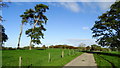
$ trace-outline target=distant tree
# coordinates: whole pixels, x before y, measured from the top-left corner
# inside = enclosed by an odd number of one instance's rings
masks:
[[[49,48],[54,48],[54,46],[52,45],[50,45]]]
[[[95,22],[95,23],[92,29],[90,30],[94,31],[91,33],[93,33],[93,37],[96,38],[97,38],[98,45],[99,44],[102,46],[107,46],[111,47],[116,48],[120,51],[120,1],[119,1],[117,2],[116,2],[112,5],[108,11],[104,13],[100,16],[97,18],[100,20],[96,21]]]
[[[83,43],[80,43],[78,47],[79,47],[79,49],[83,51],[86,50],[85,46],[87,45]]]
[[[101,48],[101,51],[109,51],[109,49],[107,48]]]
[[[91,51],[96,50],[97,46],[98,45],[95,44],[91,45]]]
[[[83,43],[81,43],[80,42],[79,47],[85,47],[87,45]]]
[[[48,48],[44,45],[41,47],[44,49]]]
[[[101,46],[98,46],[97,45],[96,50],[101,51]]]
[[[29,46],[24,46],[23,49],[29,49]]]
[[[116,47],[110,47],[109,46],[110,50],[114,51],[118,51]]]
[[[26,31],[28,32],[32,32],[33,33],[32,31],[34,31],[34,30],[36,26],[40,28],[40,30],[44,30],[45,29],[43,24],[46,24],[47,20],[48,20],[46,16],[43,14],[45,13],[47,9],[49,9],[47,5],[42,4],[38,4],[34,7],[34,11],[33,9],[29,9],[25,11],[23,15],[21,15],[22,19],[22,25],[25,23],[30,23],[28,24],[33,25],[33,28],[31,29]],[[30,49],[31,51],[31,47],[32,41],[33,43],[36,42],[42,43],[39,41],[35,41],[34,39],[34,42],[32,36],[28,36],[31,37],[30,44]],[[21,26],[21,31],[19,37],[18,46],[18,48],[20,44],[19,44],[22,32],[22,28]],[[31,31],[29,30],[33,30]],[[42,35],[42,37],[43,37],[43,36]]]
[[[91,46],[91,51],[101,51],[101,46],[99,46],[95,44],[94,44],[92,45]]]
[[[91,48],[90,46],[87,46],[86,49],[87,50],[89,51]]]

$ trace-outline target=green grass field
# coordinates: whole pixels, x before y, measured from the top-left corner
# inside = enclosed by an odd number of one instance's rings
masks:
[[[106,68],[107,67],[108,68],[109,67],[109,68],[112,68],[112,66],[115,66],[115,68],[119,68],[120,67],[120,62],[119,61],[120,60],[120,57],[116,57],[116,56],[108,56],[108,55],[97,55],[97,54],[94,54],[94,57],[98,66],[98,68]],[[119,54],[114,52],[114,54]],[[109,52],[109,53],[113,53],[113,52]],[[104,57],[102,58],[102,57]],[[104,59],[103,59],[104,58]],[[106,60],[105,59],[106,59]]]
[[[64,51],[64,56],[65,57],[61,58],[62,49],[47,49],[45,50],[3,50],[2,53],[2,65],[5,66],[18,66],[19,64],[19,56],[23,57],[22,58],[22,66],[28,66],[32,64],[32,66],[63,66],[69,62],[73,59],[80,55],[81,54],[83,53],[81,52],[75,52],[75,55],[73,55],[73,50],[70,51],[71,53],[71,55],[69,55],[69,51],[70,50],[66,49]],[[51,54],[51,62],[48,62],[48,55],[49,51]]]

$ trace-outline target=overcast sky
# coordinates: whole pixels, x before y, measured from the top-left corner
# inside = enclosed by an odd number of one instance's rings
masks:
[[[112,3],[113,5],[113,2],[13,2],[8,4],[10,6],[7,8],[3,8],[2,11],[3,11],[2,14],[5,20],[6,20],[3,24],[6,30],[6,34],[7,34],[9,38],[7,42],[6,41],[5,46],[13,47],[17,47],[17,43],[20,30],[21,20],[20,16],[26,9],[35,8],[33,7],[37,4],[41,4],[41,3],[49,6],[49,9],[45,14],[48,18],[47,26],[46,24],[45,26],[47,30],[47,31],[44,32],[44,39],[40,40],[42,41],[42,45],[47,45],[47,46],[51,45],[62,44],[67,44],[75,46],[77,46],[81,43],[83,43],[87,45],[95,44],[95,39],[92,38],[92,31],[90,30],[94,24],[97,19],[98,16],[102,15],[102,13],[106,12],[109,8]],[[28,46],[30,41],[29,37],[26,37],[25,32],[25,30],[30,28],[29,24],[25,25],[24,24],[24,29],[21,40],[21,46]],[[35,45],[38,46],[42,46],[40,45]],[[88,1],[90,0],[85,0]],[[14,0],[10,0],[12,1]]]

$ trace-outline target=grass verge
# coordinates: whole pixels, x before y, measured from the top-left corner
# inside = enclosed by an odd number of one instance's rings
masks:
[[[110,68],[114,67],[115,68],[119,68],[120,66],[120,61],[119,63],[120,58],[115,56],[102,55],[98,54],[100,55],[94,54],[94,57],[97,64],[98,68]]]

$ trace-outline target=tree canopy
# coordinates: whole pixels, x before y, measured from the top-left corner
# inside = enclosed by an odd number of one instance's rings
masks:
[[[26,31],[26,34],[29,38],[30,36],[31,41],[30,39],[30,51],[31,49],[31,45],[32,43],[41,44],[40,39],[43,38],[44,35],[42,31],[46,31],[45,27],[44,29],[44,24],[46,24],[48,19],[45,15],[44,13],[47,12],[45,11],[49,9],[47,5],[42,4],[38,4],[33,8],[35,9],[28,9],[24,12],[25,13],[21,15],[22,19],[22,24],[27,24],[28,23],[33,27],[31,28]]]
[[[4,41],[5,43],[8,39],[8,36],[6,35],[4,26],[1,24],[3,21],[6,21],[4,20],[3,19],[2,15],[0,15],[0,45],[1,47],[3,43],[4,45]],[[8,7],[8,5],[7,4],[2,2],[1,0],[0,2],[0,10],[4,7]]]
[[[8,37],[5,33],[5,29],[0,23],[0,29],[2,29],[0,32],[0,36],[2,36],[2,42],[1,40],[2,44],[8,40]]]
[[[46,25],[47,20],[48,20],[46,16],[43,14],[45,13],[48,8],[49,10],[48,6],[47,6],[43,4],[38,4],[33,8],[35,9],[28,9],[23,13],[25,14],[20,15],[22,18],[22,23],[28,23],[32,25],[33,23],[36,27],[36,25],[41,26],[44,22]]]
[[[118,2],[116,2],[112,5],[111,6],[109,10],[101,15],[101,16],[98,17],[98,21],[95,21],[95,23],[91,30],[92,30],[93,36],[95,38],[97,38],[98,45],[99,44],[102,46],[117,47],[120,51],[120,1]]]
[[[29,29],[26,31],[26,35],[29,37],[31,37],[33,43],[37,44],[41,44],[41,41],[39,39],[43,38],[44,34],[43,35],[42,31],[46,31],[46,29],[44,28],[36,27],[33,29]]]

